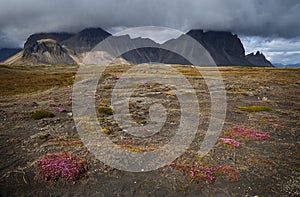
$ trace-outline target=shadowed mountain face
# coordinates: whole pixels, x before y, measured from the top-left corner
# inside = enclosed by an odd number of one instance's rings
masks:
[[[246,66],[255,65],[250,62],[245,58],[245,51],[243,46],[239,38],[235,35],[229,32],[220,32],[212,31],[204,32],[201,30],[191,30],[186,34],[192,37],[196,40],[206,48],[213,58],[217,65],[224,66],[232,65],[235,66],[241,66],[248,65]]]
[[[270,62],[266,60],[263,54],[247,55],[246,57],[244,48],[239,38],[235,35],[229,32],[221,32],[211,31],[205,32],[202,30],[192,30],[176,39],[172,39],[162,44],[159,44],[149,39],[138,38],[132,39],[128,36],[122,36],[114,37],[109,33],[100,28],[87,28],[76,34],[62,33],[43,33],[31,35],[27,40],[24,46],[23,55],[21,59],[17,59],[14,63],[34,63],[57,64],[77,64],[81,62],[86,53],[94,48],[98,43],[111,36],[114,40],[115,44],[126,47],[131,46],[139,46],[143,45],[146,47],[134,49],[122,54],[120,58],[129,63],[136,64],[154,62],[173,64],[192,64],[188,60],[174,52],[165,49],[171,48],[180,53],[191,57],[195,57],[193,46],[189,46],[186,37],[193,38],[203,46],[210,54],[217,65],[222,66],[273,66]]]
[[[122,55],[123,58],[129,62],[133,64],[154,63],[176,64],[188,65],[192,64],[190,62],[181,56],[173,52],[164,49],[158,48],[147,47],[145,48],[141,48],[130,51]]]

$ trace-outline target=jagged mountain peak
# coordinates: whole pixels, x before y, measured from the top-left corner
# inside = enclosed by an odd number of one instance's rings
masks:
[[[266,59],[266,58],[262,52],[258,51],[254,54],[254,52],[250,53],[251,54],[246,55],[246,58],[251,64],[262,67],[273,67],[272,63]]]

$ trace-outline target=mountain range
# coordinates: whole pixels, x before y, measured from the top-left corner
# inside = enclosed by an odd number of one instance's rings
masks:
[[[135,49],[121,55],[115,62],[124,63],[138,64],[142,63],[155,62],[175,64],[191,64],[190,62],[176,53],[163,49],[165,47],[181,47],[180,50],[188,54],[192,55],[192,49],[187,45],[182,44],[184,37],[188,35],[197,41],[208,51],[215,62],[219,66],[244,66],[267,67],[273,67],[272,63],[266,59],[264,55],[259,52],[246,55],[243,45],[238,36],[230,32],[218,31],[204,31],[199,29],[197,30],[192,30],[181,36],[175,39],[171,39],[162,44],[157,43],[150,39],[146,38],[131,38],[127,35],[119,36],[114,36],[118,43],[124,45],[136,45],[145,44],[149,47]],[[11,50],[10,54],[4,53],[0,49],[0,60],[7,64],[65,64],[69,65],[76,64],[80,64],[87,53],[91,50],[100,42],[112,35],[101,28],[88,28],[74,34],[70,33],[40,33],[29,36],[22,50],[19,49]]]
[[[283,68],[300,68],[300,63],[292,64],[288,64],[274,63],[275,68],[276,67]]]

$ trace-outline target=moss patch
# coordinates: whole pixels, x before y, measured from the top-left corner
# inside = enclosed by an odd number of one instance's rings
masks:
[[[52,117],[56,116],[52,113],[52,112],[44,110],[40,110],[35,112],[34,112],[31,117],[32,118],[37,120],[40,119]]]
[[[241,106],[237,108],[242,111],[253,112],[269,111],[273,110],[269,107],[267,106]]]
[[[104,106],[99,108],[98,109],[99,114],[109,115],[113,115],[113,110],[109,107]]]

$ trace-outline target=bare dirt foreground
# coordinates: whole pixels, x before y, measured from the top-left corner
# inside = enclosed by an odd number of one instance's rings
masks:
[[[78,67],[54,66],[9,66],[1,65],[0,70],[0,156],[0,196],[300,196],[300,190],[300,83],[300,69],[254,68],[236,68],[228,67],[220,68],[225,84],[227,93],[227,114],[221,138],[210,153],[203,158],[196,155],[207,128],[210,112],[210,96],[204,80],[195,68],[187,66],[175,66],[189,81],[196,91],[201,111],[201,119],[196,137],[188,150],[171,164],[154,171],[135,173],[113,169],[95,158],[82,143],[75,126],[72,116],[72,94],[72,85]],[[143,125],[149,122],[148,112],[151,102],[148,98],[159,99],[168,110],[167,123],[157,135],[141,139],[131,136],[124,131],[113,118],[110,106],[110,97],[115,84],[122,74],[132,66],[109,66],[100,81],[95,100],[98,107],[98,118],[104,132],[116,145],[128,151],[144,152],[157,150],[173,136],[180,119],[180,104],[171,87],[155,83],[132,84],[136,89],[130,102],[130,114],[136,125]],[[54,114],[54,116],[45,118],[32,115],[38,110],[45,110]],[[260,106],[252,108],[248,106]]]

